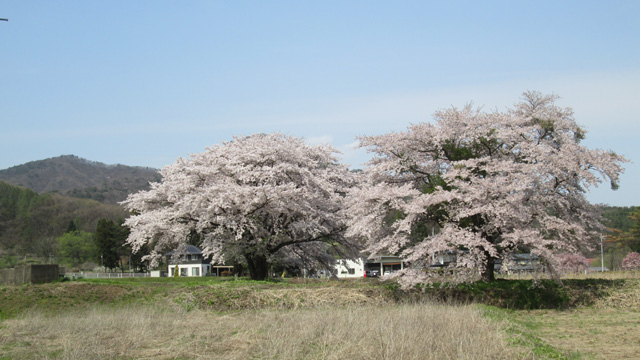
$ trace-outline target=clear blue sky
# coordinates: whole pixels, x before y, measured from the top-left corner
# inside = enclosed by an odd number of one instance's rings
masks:
[[[0,27],[0,169],[68,153],[95,161],[162,168],[182,157],[239,135],[276,131],[307,138],[309,142],[330,142],[344,153],[344,161],[356,167],[367,159],[365,151],[352,148],[357,135],[375,135],[406,128],[407,124],[429,120],[436,109],[472,102],[489,109],[511,107],[526,89],[561,95],[560,105],[574,107],[577,121],[588,129],[586,145],[619,152],[631,160],[617,193],[605,186],[589,195],[592,202],[624,206],[640,205],[640,138],[640,1],[224,1],[0,1]]]

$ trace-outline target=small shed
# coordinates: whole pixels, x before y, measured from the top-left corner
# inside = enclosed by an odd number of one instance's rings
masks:
[[[404,264],[403,259],[397,256],[386,255],[384,256],[380,256],[374,257],[367,259],[366,268],[372,271],[378,271],[379,276],[389,275],[397,271],[404,269]]]

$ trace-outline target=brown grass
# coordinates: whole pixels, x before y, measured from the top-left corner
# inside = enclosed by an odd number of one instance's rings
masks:
[[[605,279],[609,280],[632,279],[640,279],[640,271],[610,271],[608,272],[596,272],[584,274],[585,273],[572,273],[564,275],[563,278],[570,279]]]
[[[195,309],[191,311],[138,305],[127,308],[96,307],[75,312],[66,312],[52,316],[35,311],[4,321],[0,330],[0,355],[13,359],[49,358],[75,359],[338,359],[513,359],[515,354],[504,342],[498,326],[482,317],[477,307],[424,304],[409,305],[344,307],[316,309],[247,311],[221,314]]]
[[[560,276],[560,279],[601,279],[610,280],[633,279],[640,279],[640,271],[610,271],[606,272],[591,272],[586,274],[582,273],[567,273]],[[505,279],[521,280],[540,279],[546,279],[550,278],[549,274],[543,273],[522,273],[524,274],[501,275],[498,276]]]
[[[514,315],[517,320],[529,324],[535,335],[548,344],[567,353],[580,352],[584,358],[607,359],[640,359],[640,314],[636,309],[576,309],[569,311],[551,311],[539,310],[528,312],[519,312]]]
[[[601,309],[629,309],[633,311],[636,311],[640,310],[640,280],[625,280],[625,282],[617,286],[609,288],[607,296],[598,298],[593,305],[594,308]]]
[[[178,298],[177,302],[189,308],[190,306],[204,309],[221,311],[232,310],[261,309],[300,309],[371,305],[383,305],[395,303],[392,292],[383,287],[337,287],[325,286],[323,287],[302,287],[265,289],[258,291],[251,287],[224,289],[220,288],[206,287],[197,288],[187,297],[181,292],[182,299]]]

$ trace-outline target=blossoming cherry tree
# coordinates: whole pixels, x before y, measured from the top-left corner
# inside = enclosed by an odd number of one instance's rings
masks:
[[[348,257],[355,255],[355,245],[344,237],[346,226],[343,210],[345,193],[354,183],[354,175],[344,166],[339,164],[333,154],[335,150],[328,146],[312,146],[297,138],[280,134],[257,134],[246,137],[237,137],[230,141],[207,149],[186,159],[182,158],[161,170],[162,180],[152,185],[150,190],[131,195],[123,204],[134,214],[125,223],[132,229],[128,241],[134,249],[148,243],[152,245],[153,250],[150,258],[157,261],[163,252],[195,239],[200,243],[205,253],[213,256],[214,261],[221,262],[230,256],[240,257],[247,265],[252,279],[264,279],[268,275],[268,263],[275,261],[309,267],[329,267],[337,253]]]
[[[483,280],[494,280],[494,266],[498,260],[508,261],[511,253],[525,251],[539,256],[551,266],[555,264],[555,254],[576,252],[594,238],[600,238],[603,231],[598,210],[585,199],[585,193],[606,179],[616,189],[625,159],[613,152],[589,149],[581,144],[586,132],[574,121],[572,109],[556,106],[557,97],[536,92],[525,92],[522,101],[506,111],[483,112],[468,105],[462,108],[452,108],[435,112],[435,122],[414,124],[405,131],[359,138],[362,146],[367,148],[374,156],[365,170],[366,182],[350,192],[350,218],[348,235],[364,238],[371,254],[399,254],[411,265],[399,274],[407,286],[418,282],[429,281],[430,272],[424,270],[442,253],[455,253],[457,260],[450,266],[458,268],[457,274],[471,274],[480,270]]]

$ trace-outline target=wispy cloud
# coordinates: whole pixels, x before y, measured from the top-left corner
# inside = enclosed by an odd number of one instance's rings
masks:
[[[332,145],[333,141],[333,137],[328,135],[322,135],[324,136],[309,137],[304,139],[308,144],[313,145]]]

